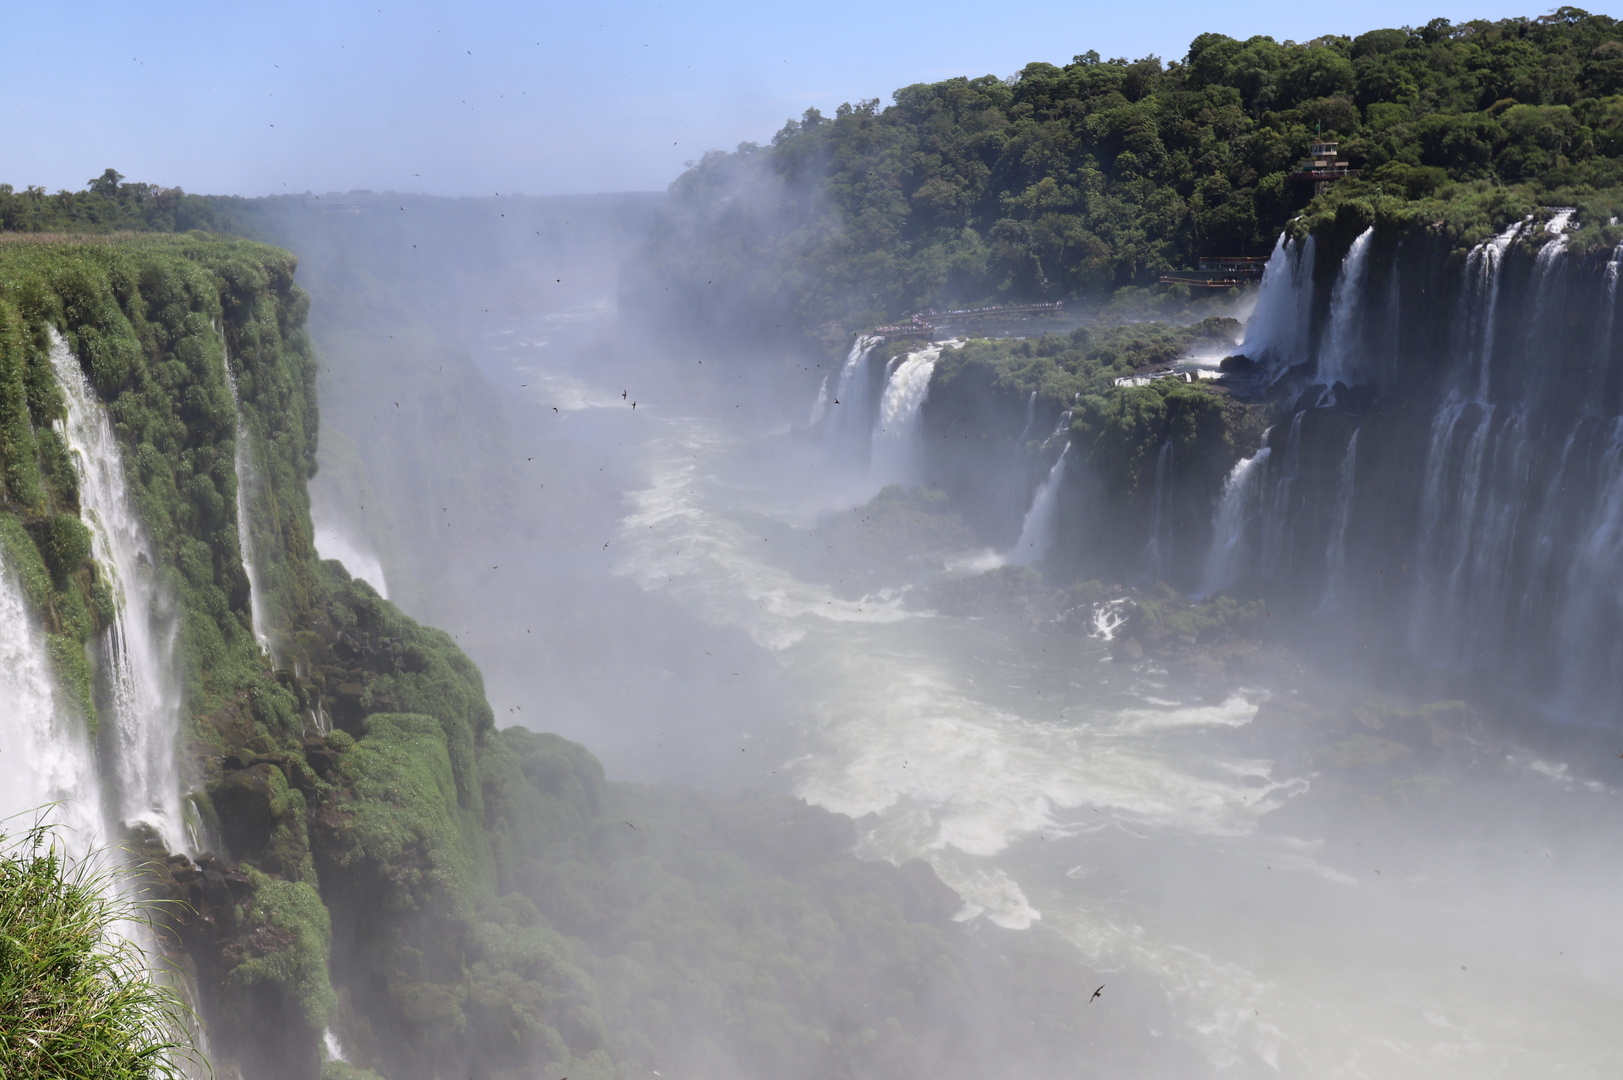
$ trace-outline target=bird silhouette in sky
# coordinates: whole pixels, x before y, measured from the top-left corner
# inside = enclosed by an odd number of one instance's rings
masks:
[[[1089,1000],[1089,1004],[1091,1004],[1093,1000],[1097,999],[1101,996],[1104,986],[1103,984],[1095,990]]]

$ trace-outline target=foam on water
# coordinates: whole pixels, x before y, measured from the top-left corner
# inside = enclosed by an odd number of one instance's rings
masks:
[[[615,561],[615,572],[631,576],[645,589],[669,589],[691,602],[711,624],[738,626],[760,645],[776,652],[797,643],[814,624],[888,622],[917,617],[903,607],[899,593],[887,591],[852,599],[839,596],[825,586],[807,583],[769,561],[772,532],[787,540],[791,534],[780,521],[756,520],[748,530],[737,517],[713,512],[715,478],[700,470],[699,458],[709,463],[717,454],[744,449],[740,442],[697,421],[673,421],[673,437],[656,441],[648,473],[648,486],[627,496],[632,510],[622,521],[619,539],[623,555]]]
[[[1274,816],[1319,778],[1231,748],[1255,718],[1263,693],[1239,693],[1220,701],[1183,700],[1150,669],[1111,663],[1104,640],[1116,631],[1122,604],[1099,605],[1094,637],[1047,635],[995,618],[920,617],[900,603],[903,584],[855,601],[799,572],[791,550],[806,534],[759,509],[781,486],[735,465],[763,457],[762,446],[701,421],[669,421],[643,452],[648,474],[607,556],[646,588],[661,590],[712,623],[739,627],[772,652],[805,714],[784,720],[804,727],[788,769],[802,798],[860,820],[859,854],[873,859],[925,859],[962,900],[961,918],[1063,937],[1106,974],[1107,996],[1124,992],[1110,973],[1129,970],[1174,1015],[1178,1037],[1200,1051],[1212,1076],[1453,1079],[1528,1075],[1557,1060],[1573,1075],[1603,1077],[1619,1058],[1607,1040],[1623,997],[1611,961],[1598,959],[1581,979],[1552,959],[1578,926],[1598,958],[1623,955],[1603,915],[1559,906],[1579,893],[1552,885],[1549,873],[1589,873],[1605,859],[1538,864],[1545,875],[1523,881],[1475,868],[1483,855],[1435,843],[1424,862],[1364,865]],[[1547,798],[1613,798],[1583,785],[1559,760],[1531,755],[1510,770]],[[1530,941],[1521,913],[1554,911]],[[1262,515],[1272,484],[1250,505]],[[1247,463],[1261,476],[1266,451]]]

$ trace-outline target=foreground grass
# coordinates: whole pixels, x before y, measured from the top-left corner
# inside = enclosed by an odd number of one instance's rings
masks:
[[[154,981],[154,973],[140,947],[119,932],[120,927],[141,925],[140,913],[119,897],[119,877],[92,859],[71,859],[49,827],[36,826],[17,838],[0,834],[0,1075],[12,1080],[174,1080],[205,1071],[185,1036],[188,1009],[174,991]]]

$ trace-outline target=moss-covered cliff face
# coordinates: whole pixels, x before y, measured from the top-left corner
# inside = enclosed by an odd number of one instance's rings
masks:
[[[316,444],[315,360],[302,328],[307,305],[286,251],[222,237],[148,237],[104,243],[0,243],[0,544],[50,644],[58,681],[95,723],[117,602],[93,553],[75,465],[58,425],[67,408],[54,363],[78,363],[111,421],[130,498],[148,536],[151,568],[171,607],[184,720],[177,750],[191,818],[191,854],[169,851],[151,828],[130,833],[149,859],[169,938],[186,955],[220,1074],[248,1078],[631,1077],[658,1070],[812,1078],[874,1072],[939,1077],[987,1075],[1016,1030],[1031,1064],[1078,1053],[1077,1034],[1065,1025],[1033,1033],[1012,979],[967,978],[969,964],[1012,973],[1009,948],[988,950],[951,918],[957,902],[926,868],[858,863],[852,823],[787,799],[720,800],[689,791],[611,784],[589,752],[558,737],[496,727],[479,672],[446,633],[422,626],[313,550],[306,491]],[[259,646],[238,515],[239,455],[253,481],[244,501],[268,653]],[[327,1059],[332,1031],[350,1062]],[[119,750],[103,739],[104,773]]]
[[[311,605],[311,546],[302,486],[313,465],[316,430],[314,364],[302,327],[307,301],[293,281],[293,259],[284,252],[248,242],[153,237],[106,244],[6,243],[0,246],[0,470],[4,482],[0,540],[49,630],[80,648],[54,650],[61,678],[75,687],[81,647],[110,622],[112,600],[90,560],[89,534],[78,524],[79,478],[57,424],[67,413],[50,358],[53,333],[66,342],[106,406],[124,453],[128,482],[166,587],[178,600],[185,689],[193,707],[207,708],[249,683],[260,667],[237,528],[236,417],[223,358],[229,347],[243,392],[252,455],[267,482],[267,496],[253,521],[278,623],[287,626]]]
[[[1211,383],[1168,378],[1136,386],[1115,384],[1122,377],[1167,369],[1192,351],[1221,353],[1233,349],[1240,325],[1228,318],[1212,318],[1186,328],[1149,323],[1115,327],[1082,327],[1070,333],[1023,340],[975,340],[941,354],[923,410],[929,479],[984,521],[993,522],[990,542],[1011,543],[1034,491],[1068,443],[1067,496],[1060,501],[1062,542],[1052,557],[1069,570],[1127,581],[1143,575],[1146,539],[1159,523],[1169,565],[1197,563],[1210,537],[1212,506],[1234,461],[1256,449],[1268,410],[1245,405]]]

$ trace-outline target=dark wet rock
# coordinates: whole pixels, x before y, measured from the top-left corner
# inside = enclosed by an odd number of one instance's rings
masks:
[[[210,787],[209,793],[217,814],[222,835],[229,848],[240,857],[250,857],[262,851],[269,842],[275,819],[282,811],[286,792],[286,778],[275,765],[265,762],[234,768],[229,767],[232,757],[222,779]]]

